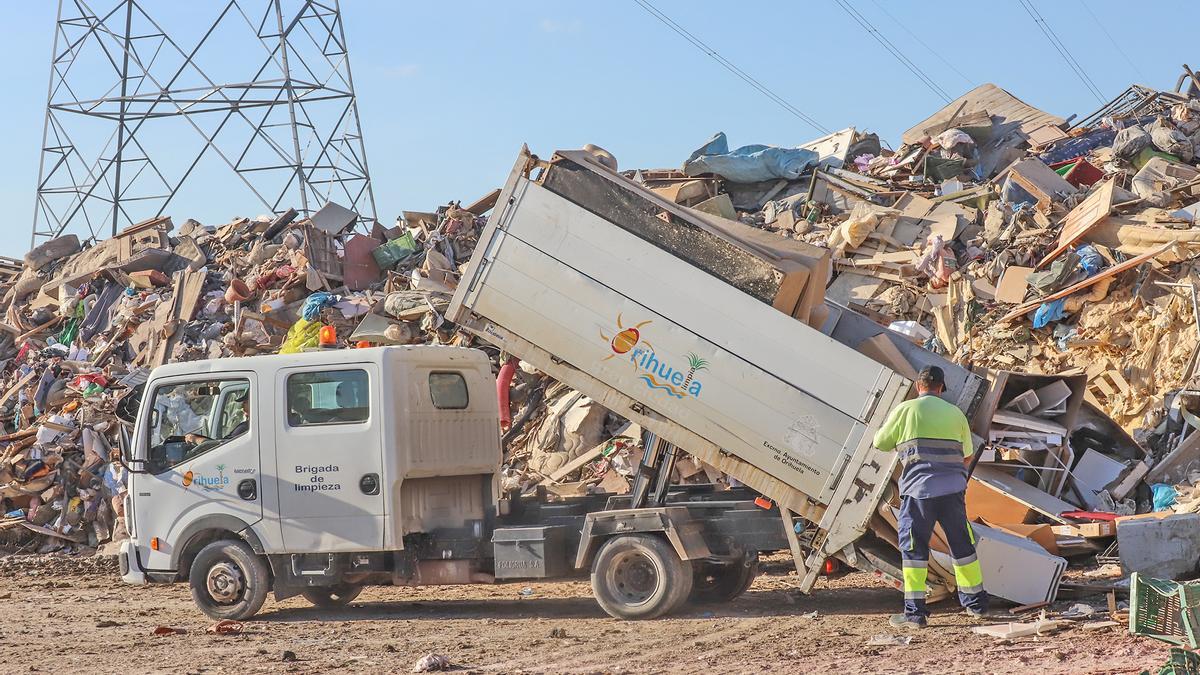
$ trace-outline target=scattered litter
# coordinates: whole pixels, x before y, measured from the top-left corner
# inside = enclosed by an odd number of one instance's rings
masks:
[[[184,628],[161,625],[152,630],[152,634],[156,636],[169,636],[182,634],[188,632]]]
[[[206,633],[225,635],[236,635],[241,634],[243,630],[243,622],[227,619],[217,622],[206,629]]]
[[[912,636],[905,636],[886,634],[876,634],[870,638],[866,644],[868,646],[902,646],[910,644],[912,640]]]
[[[431,653],[420,658],[414,665],[410,671],[414,673],[443,671],[449,670],[452,664],[447,657],[439,654]]]

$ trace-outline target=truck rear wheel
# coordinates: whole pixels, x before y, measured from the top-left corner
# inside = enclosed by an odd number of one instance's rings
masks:
[[[693,573],[690,564],[681,560],[673,549],[664,539],[651,535],[639,534],[618,536],[607,541],[598,553],[592,568],[591,581],[594,596],[602,608],[613,617],[633,620],[654,618],[675,610],[687,599],[692,587]]]
[[[316,607],[330,608],[346,606],[351,602],[361,593],[363,586],[356,584],[340,583],[332,586],[318,587],[311,587],[304,590],[301,594]]]
[[[260,610],[265,601],[269,588],[269,572],[263,559],[256,555],[245,542],[230,540],[220,540],[207,545],[196,555],[189,572],[189,577],[192,597],[202,612],[211,618],[241,620],[250,618]]]
[[[730,564],[720,564],[709,562],[700,562],[695,564],[695,575],[690,600],[701,603],[720,603],[732,601],[747,591],[760,571],[757,556],[748,559],[742,559]]]

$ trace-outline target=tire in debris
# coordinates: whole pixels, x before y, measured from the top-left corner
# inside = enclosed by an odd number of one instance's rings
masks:
[[[691,564],[680,559],[671,545],[660,537],[644,534],[618,536],[608,540],[599,551],[592,567],[591,582],[594,596],[602,608],[613,617],[632,620],[651,619],[671,612],[687,601],[693,584],[693,573]]]
[[[332,586],[322,587],[310,587],[302,592],[303,597],[315,606],[325,608],[342,607],[347,605],[355,599],[363,591],[363,586],[358,584],[340,583]]]
[[[702,561],[694,564],[695,571],[690,600],[699,603],[722,603],[732,601],[747,591],[759,573],[759,563],[756,555],[748,559],[741,559],[730,564],[722,564]]]
[[[189,581],[193,599],[202,612],[212,619],[246,620],[256,614],[265,602],[269,588],[269,571],[264,560],[255,554],[245,542],[231,540],[220,540],[207,545],[196,555],[189,572]]]

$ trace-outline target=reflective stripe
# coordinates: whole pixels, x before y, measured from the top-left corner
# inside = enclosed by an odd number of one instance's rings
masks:
[[[896,451],[902,451],[918,447],[925,449],[938,450],[957,450],[961,456],[963,448],[962,444],[959,440],[947,439],[921,438],[913,438],[897,444]]]
[[[973,554],[963,558],[953,559],[952,563],[957,566],[966,566],[978,560],[977,554]]]
[[[963,456],[960,451],[949,451],[927,450],[922,448],[905,452],[900,455],[901,464],[906,466],[911,463],[917,461],[922,461],[959,467],[962,465]]]
[[[905,567],[902,572],[903,574],[903,589],[907,598],[909,593],[919,593],[923,596],[926,590],[926,585],[928,570],[923,567]]]
[[[903,568],[928,568],[928,560],[908,559],[903,559],[902,564]]]
[[[958,592],[969,595],[976,594],[981,592],[985,589],[981,584],[976,586],[959,586]]]
[[[980,563],[977,560],[964,565],[954,564],[953,566],[955,574],[956,584],[962,592],[978,592],[964,590],[970,588],[982,589],[983,579]]]
[[[926,591],[915,591],[913,592],[904,592],[904,600],[925,600],[927,595]]]
[[[976,539],[970,522],[968,519],[967,526],[967,531],[969,535],[970,542],[972,545],[976,544]]]

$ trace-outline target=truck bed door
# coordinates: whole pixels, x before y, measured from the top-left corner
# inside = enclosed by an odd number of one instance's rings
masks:
[[[278,512],[283,545],[286,552],[340,552],[382,549],[386,508],[382,488],[382,403],[379,368],[373,363],[355,363],[283,369],[277,374],[275,386],[281,409],[276,421],[276,471],[279,500]]]

